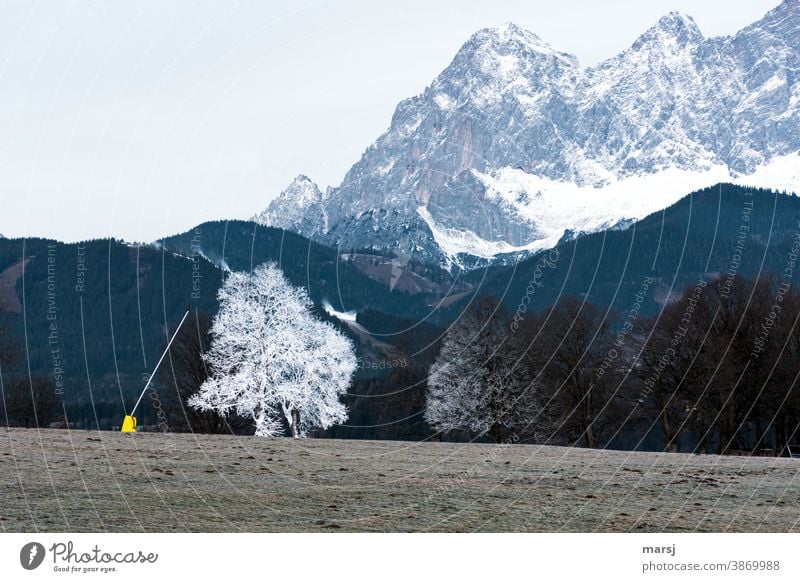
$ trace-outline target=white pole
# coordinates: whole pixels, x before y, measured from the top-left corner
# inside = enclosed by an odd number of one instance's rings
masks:
[[[148,380],[145,387],[131,412],[129,416],[134,416],[135,411],[145,394],[155,374],[173,342],[190,311],[191,307],[187,305],[187,309],[184,315],[160,358]]]

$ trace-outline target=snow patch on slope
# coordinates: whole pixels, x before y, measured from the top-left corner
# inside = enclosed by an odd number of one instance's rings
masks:
[[[322,303],[324,309],[328,315],[335,318],[347,323],[355,323],[357,318],[357,312],[353,311],[341,312],[332,307],[329,302],[325,301]]]
[[[540,239],[522,247],[512,245],[504,241],[488,241],[480,237],[471,231],[447,228],[438,223],[431,215],[426,207],[418,207],[417,212],[426,223],[431,231],[436,243],[447,256],[452,259],[461,254],[468,254],[480,258],[490,259],[498,255],[511,253],[519,251],[530,251],[549,248],[556,244],[560,235],[554,240],[549,239]]]
[[[488,241],[469,231],[444,227],[437,223],[425,207],[416,209],[431,230],[438,245],[451,258],[464,253],[488,259],[507,253],[541,250],[554,247],[567,231],[588,233],[606,229],[625,222],[638,220],[674,204],[689,193],[723,182],[800,193],[800,155],[792,154],[785,156],[777,156],[750,175],[732,177],[727,166],[717,164],[702,172],[670,168],[654,174],[639,175],[616,179],[601,187],[582,186],[532,175],[516,168],[505,167],[491,173],[472,172],[485,185],[487,197],[501,199],[512,206],[521,217],[534,223],[541,236],[528,245],[515,246],[503,241]]]
[[[738,177],[733,181],[737,184],[770,189],[795,194],[800,194],[800,153],[774,157],[770,162],[759,167],[751,174]]]
[[[601,187],[586,185],[580,186],[570,182],[558,181],[529,174],[521,170],[505,167],[489,175],[475,171],[474,175],[486,186],[488,197],[499,197],[512,206],[523,217],[533,222],[546,237],[561,236],[566,229],[585,232],[606,229],[622,220],[639,219],[672,204],[690,192],[718,182],[731,180],[727,168],[720,165],[703,172],[699,172],[670,168],[654,174],[632,176],[614,180]]]

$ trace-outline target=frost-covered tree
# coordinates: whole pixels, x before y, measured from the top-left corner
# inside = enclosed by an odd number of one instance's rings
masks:
[[[350,341],[329,323],[316,320],[309,316],[306,321],[303,341],[307,356],[306,360],[291,369],[292,381],[284,383],[276,393],[276,398],[294,436],[304,436],[308,430],[315,427],[326,428],[347,420],[347,411],[339,399],[346,392],[357,364]]]
[[[348,418],[340,398],[347,390],[357,364],[351,342],[330,324],[316,319],[311,310],[312,304],[304,290],[290,285],[274,262],[257,267],[252,273],[230,273],[218,294],[220,308],[211,328],[213,339],[205,358],[212,373],[189,404],[201,410],[215,410],[224,414],[234,411],[242,416],[254,419],[257,436],[277,436],[283,432],[282,415],[286,420],[294,437],[304,436],[310,428],[327,428]]]
[[[537,412],[535,386],[528,376],[524,367],[517,364],[517,350],[512,348],[512,339],[509,335],[509,316],[494,300],[485,300],[466,312],[464,316],[449,329],[443,340],[441,350],[429,373],[425,417],[428,423],[441,433],[460,429],[488,435],[495,442],[500,442],[511,432],[519,439],[522,435],[536,432]]]

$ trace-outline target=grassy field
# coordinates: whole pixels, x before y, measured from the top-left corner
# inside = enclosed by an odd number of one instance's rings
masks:
[[[799,460],[601,451],[540,446],[323,440],[259,439],[250,437],[44,430],[0,429],[0,531],[529,531],[800,531],[800,464]]]

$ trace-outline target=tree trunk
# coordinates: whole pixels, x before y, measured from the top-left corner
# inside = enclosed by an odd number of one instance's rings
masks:
[[[776,453],[776,456],[784,456],[787,443],[786,440],[786,432],[783,418],[781,414],[776,421],[774,431],[774,449]]]
[[[662,412],[662,428],[664,435],[666,447],[668,452],[673,453],[679,452],[678,447],[677,438],[678,436],[677,431],[673,431],[672,427],[672,423],[666,411]]]
[[[298,410],[291,410],[291,421],[290,425],[291,431],[293,438],[299,438],[300,434],[299,433],[299,426],[300,414]]]
[[[490,438],[494,444],[501,444],[503,435],[502,427],[499,423],[494,423],[491,427],[489,433]]]
[[[575,447],[577,443],[577,438],[574,430],[570,428],[567,432],[567,443],[569,447]]]
[[[718,433],[719,437],[718,454],[723,455],[727,455],[729,454],[733,444],[735,436],[735,429],[731,424],[729,418],[730,414],[726,411],[718,424]]]
[[[691,412],[690,417],[697,441],[697,443],[693,451],[699,454],[706,454],[708,449],[708,443],[711,431],[710,424],[705,419],[703,413],[696,409]]]
[[[253,411],[256,429],[256,435],[261,436],[262,427],[265,423],[266,419],[266,414],[263,408],[258,404]]]
[[[597,440],[593,431],[594,418],[592,412],[592,393],[593,386],[590,385],[585,394],[584,409],[585,440],[586,442],[587,448],[594,449],[597,445]]]
[[[597,443],[591,426],[588,426],[586,432],[586,442],[587,448],[593,449],[597,447]]]
[[[720,454],[726,455],[730,454],[732,450],[740,450],[747,447],[742,442],[742,437],[740,429],[743,425],[745,419],[742,413],[738,412],[732,402],[726,408],[722,416],[725,427],[719,431],[725,433],[725,441],[721,440],[720,447]]]

